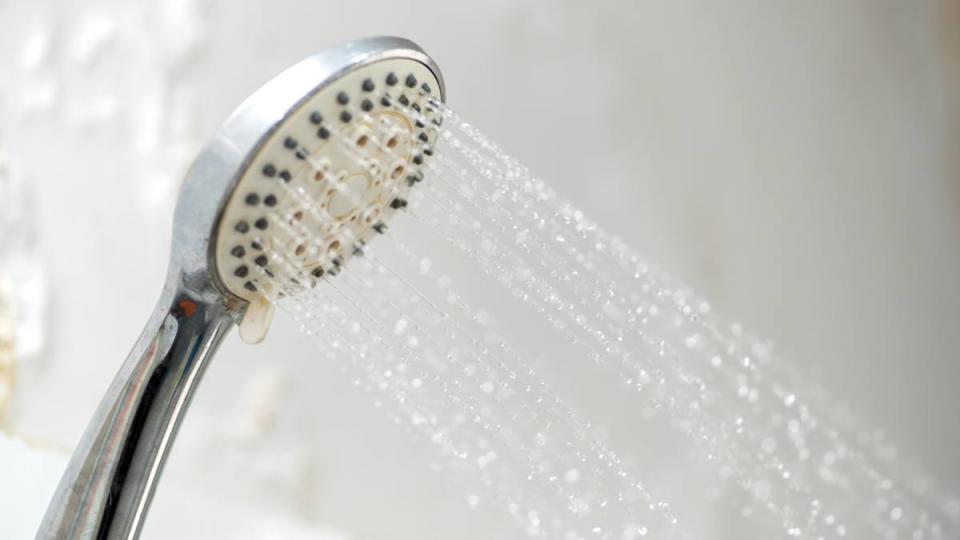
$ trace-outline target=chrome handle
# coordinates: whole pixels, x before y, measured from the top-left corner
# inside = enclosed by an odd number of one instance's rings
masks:
[[[233,315],[219,302],[202,301],[180,286],[167,287],[150,321],[111,385],[77,447],[47,511],[37,535],[37,539],[133,539],[139,535],[157,482],[180,423],[208,362],[234,322]]]

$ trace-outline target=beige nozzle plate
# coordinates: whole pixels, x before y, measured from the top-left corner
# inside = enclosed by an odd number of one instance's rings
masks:
[[[391,58],[361,66],[327,84],[298,107],[269,135],[237,184],[223,211],[214,247],[219,280],[232,294],[250,302],[240,324],[241,337],[250,344],[263,340],[272,319],[274,300],[297,293],[338,273],[351,257],[365,247],[396,211],[406,206],[406,196],[412,186],[423,179],[423,165],[432,153],[441,121],[439,83],[427,65],[407,58]]]

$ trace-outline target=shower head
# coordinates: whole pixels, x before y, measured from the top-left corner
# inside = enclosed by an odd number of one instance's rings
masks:
[[[423,175],[420,170],[435,141],[440,113],[428,103],[443,99],[443,82],[438,68],[429,57],[409,41],[396,38],[377,38],[354,42],[306,60],[284,72],[252,95],[228,120],[188,175],[177,208],[174,253],[193,272],[200,272],[227,302],[246,304],[240,335],[248,342],[259,342],[266,332],[272,299],[334,272],[378,231],[396,210],[404,205],[406,190]],[[403,110],[416,111],[416,120]]]
[[[444,98],[443,80],[437,65],[416,44],[402,38],[378,37],[352,42],[312,56],[283,72],[251,95],[228,119],[193,164],[182,185],[175,213],[171,262],[166,285],[155,313],[108,391],[79,444],[41,525],[37,538],[132,538],[138,535],[169,447],[208,360],[233,324],[239,320],[241,338],[254,343],[263,339],[271,321],[273,300],[296,293],[335,273],[378,232],[383,232],[392,214],[406,205],[406,192],[424,176],[420,168],[432,153],[440,120],[437,106]]]

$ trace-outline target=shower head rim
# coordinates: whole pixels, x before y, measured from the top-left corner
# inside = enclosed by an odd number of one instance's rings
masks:
[[[438,94],[442,101],[446,96],[443,77],[438,65],[419,45],[405,38],[389,36],[378,36],[348,42],[315,54],[288,68],[260,87],[235,109],[200,153],[187,175],[182,187],[175,214],[173,259],[182,284],[202,297],[212,300],[218,299],[231,308],[242,309],[249,302],[230,291],[218,275],[216,263],[216,237],[231,195],[257,155],[276,130],[307,101],[346,74],[377,62],[393,59],[404,59],[418,62],[428,69],[438,82]]]

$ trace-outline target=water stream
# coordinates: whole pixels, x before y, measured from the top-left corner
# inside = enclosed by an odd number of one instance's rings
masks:
[[[880,434],[837,412],[837,405],[774,358],[769,344],[718,316],[704,298],[647,263],[615,236],[604,231],[450,109],[438,103],[444,122],[424,180],[413,188],[407,209],[390,221],[384,237],[363,247],[341,272],[318,279],[303,275],[281,252],[271,252],[272,263],[298,291],[276,301],[316,341],[322,361],[342,363],[358,387],[366,391],[391,420],[408,428],[414,439],[435,448],[434,468],[460,487],[466,505],[492,507],[515,521],[521,534],[544,538],[703,538],[722,529],[750,537],[935,539],[960,537],[960,502],[896,452]],[[286,188],[321,219],[324,210],[296,187]],[[362,157],[342,133],[333,133],[334,142]],[[699,529],[707,514],[716,517],[713,530]],[[310,242],[306,231],[293,230],[302,241]]]

